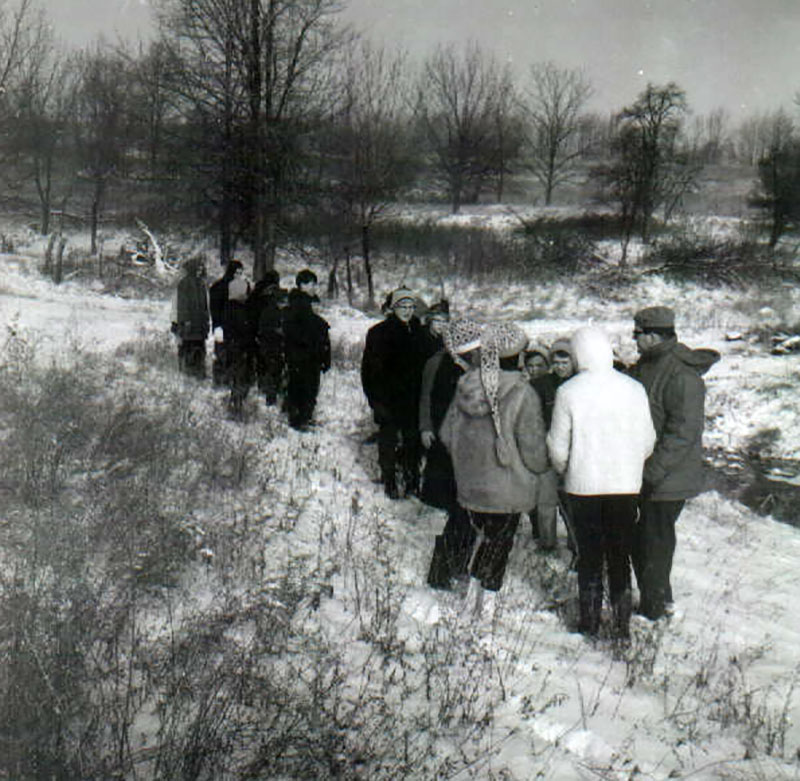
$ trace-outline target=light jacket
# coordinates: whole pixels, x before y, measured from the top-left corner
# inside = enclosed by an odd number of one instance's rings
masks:
[[[521,373],[514,371],[499,371],[498,406],[501,428],[507,446],[506,463],[501,463],[497,455],[497,436],[489,402],[483,389],[479,369],[472,369],[459,380],[454,399],[446,414],[438,435],[451,455],[456,480],[458,501],[461,506],[477,512],[494,513],[509,513],[526,512],[536,504],[537,475],[548,469],[544,427],[539,399]]]
[[[578,373],[558,388],[551,425],[547,440],[548,449],[554,468],[565,475],[565,486],[567,493],[583,496],[638,494],[641,488],[643,467],[654,446],[655,436],[646,394],[640,384],[614,369],[612,348],[606,335],[597,328],[584,328],[575,333],[572,342]]]

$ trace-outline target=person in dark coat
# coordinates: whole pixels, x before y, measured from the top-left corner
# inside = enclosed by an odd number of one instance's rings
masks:
[[[284,313],[283,327],[286,363],[288,378],[286,404],[290,426],[299,430],[305,429],[312,420],[320,385],[320,374],[328,371],[331,364],[331,350],[328,323],[313,311],[313,304],[319,301],[317,294],[317,277],[312,271],[305,269],[296,274],[296,288],[289,292],[288,306]]]
[[[634,539],[633,564],[640,595],[639,613],[654,621],[671,611],[673,599],[670,577],[676,542],[675,525],[686,501],[703,491],[702,435],[704,428],[705,385],[702,376],[720,357],[716,351],[708,349],[691,349],[678,342],[675,330],[675,314],[669,307],[654,306],[635,313],[633,334],[640,356],[631,374],[645,386],[657,438],[655,448],[644,467],[639,521]]]
[[[215,386],[230,386],[230,357],[226,350],[223,324],[225,309],[228,299],[228,287],[238,270],[243,268],[239,261],[232,260],[226,266],[222,277],[214,282],[209,289],[209,305],[214,337],[214,353],[212,367],[212,379]]]
[[[379,428],[378,439],[378,456],[382,482],[387,496],[395,500],[399,496],[396,472],[399,445],[399,461],[402,468],[406,496],[418,493],[420,452],[418,421],[420,392],[425,353],[425,339],[420,321],[415,314],[417,298],[408,288],[398,288],[390,296],[391,312],[383,321],[370,328],[367,334],[361,365],[362,386]]]
[[[201,257],[188,259],[184,266],[184,274],[178,283],[173,303],[173,312],[171,330],[179,338],[178,355],[179,368],[185,374],[200,379],[205,378],[206,339],[209,332],[209,309],[208,294],[205,282],[205,265]]]
[[[252,383],[255,346],[254,333],[250,316],[251,312],[248,302],[250,286],[244,275],[244,269],[240,262],[233,260],[228,266],[233,266],[232,273],[226,268],[226,276],[230,277],[227,287],[227,297],[222,307],[222,326],[226,357],[228,362],[230,395],[228,405],[230,416],[236,420],[242,420],[244,403]]]
[[[264,394],[266,404],[270,406],[275,404],[283,383],[285,363],[283,325],[284,311],[288,302],[288,292],[279,285],[280,278],[276,270],[270,268],[255,286],[249,300],[251,311],[251,321],[255,330],[256,355],[255,360],[256,372],[259,390]]]

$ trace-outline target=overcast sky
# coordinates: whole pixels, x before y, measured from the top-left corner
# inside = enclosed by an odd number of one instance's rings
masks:
[[[521,76],[532,62],[551,60],[561,67],[584,67],[595,90],[593,109],[615,110],[632,101],[649,80],[659,84],[673,80],[686,90],[690,106],[700,114],[722,106],[735,118],[759,111],[771,111],[782,106],[794,112],[793,97],[800,88],[800,0],[347,0],[343,18],[378,43],[403,47],[415,57],[423,57],[438,43],[476,41],[503,61],[510,61]],[[45,0],[59,34],[73,43],[86,44],[102,31],[113,38],[118,34],[129,37],[148,32],[148,0]]]

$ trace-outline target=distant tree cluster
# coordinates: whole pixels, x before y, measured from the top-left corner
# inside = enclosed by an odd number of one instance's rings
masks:
[[[8,204],[38,211],[42,234],[59,230],[67,220],[82,219],[90,225],[94,252],[103,219],[140,217],[157,226],[172,218],[202,226],[216,235],[222,263],[243,246],[252,250],[257,278],[273,265],[276,248],[292,241],[299,225],[314,219],[331,237],[333,255],[354,249],[362,258],[373,300],[370,259],[375,225],[401,198],[446,199],[454,212],[482,198],[505,199],[510,174],[532,176],[544,205],[555,202],[565,184],[592,173],[605,201],[617,205],[628,238],[636,233],[648,242],[656,213],[668,219],[704,167],[734,159],[757,168],[763,192],[755,200],[771,213],[774,242],[794,217],[796,145],[792,120],[783,114],[751,118],[733,130],[723,110],[690,119],[685,94],[676,84],[648,85],[629,107],[603,115],[586,110],[593,89],[586,73],[547,62],[532,63],[522,83],[477,45],[438,47],[418,65],[405,55],[366,45],[339,23],[337,0],[163,0],[159,5],[159,36],[136,48],[98,43],[79,51],[64,51],[36,0],[0,0],[0,171]]]

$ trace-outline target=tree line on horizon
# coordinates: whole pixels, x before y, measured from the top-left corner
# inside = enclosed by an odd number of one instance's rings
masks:
[[[337,22],[336,0],[162,0],[158,8],[158,37],[138,46],[100,42],[79,50],[63,49],[37,0],[0,1],[0,166],[8,206],[39,209],[38,228],[44,235],[53,231],[52,219],[85,218],[92,232],[92,253],[97,251],[98,229],[106,213],[146,216],[157,224],[173,219],[202,226],[216,235],[222,264],[243,246],[252,249],[256,279],[273,265],[276,248],[291,242],[299,224],[313,222],[358,247],[370,279],[372,228],[397,200],[447,201],[455,211],[484,197],[503,202],[511,174],[532,177],[546,206],[557,200],[560,189],[580,175],[593,177],[599,195],[618,210],[625,243],[635,234],[647,243],[656,211],[667,218],[693,187],[703,166],[725,162],[754,167],[762,187],[753,201],[770,215],[773,246],[800,211],[800,142],[794,120],[783,110],[747,119],[734,129],[723,109],[692,118],[684,91],[677,84],[649,85],[628,106],[603,114],[586,110],[593,89],[586,72],[543,61],[531,64],[522,82],[476,44],[437,47],[417,65],[405,53],[374,47]]]

